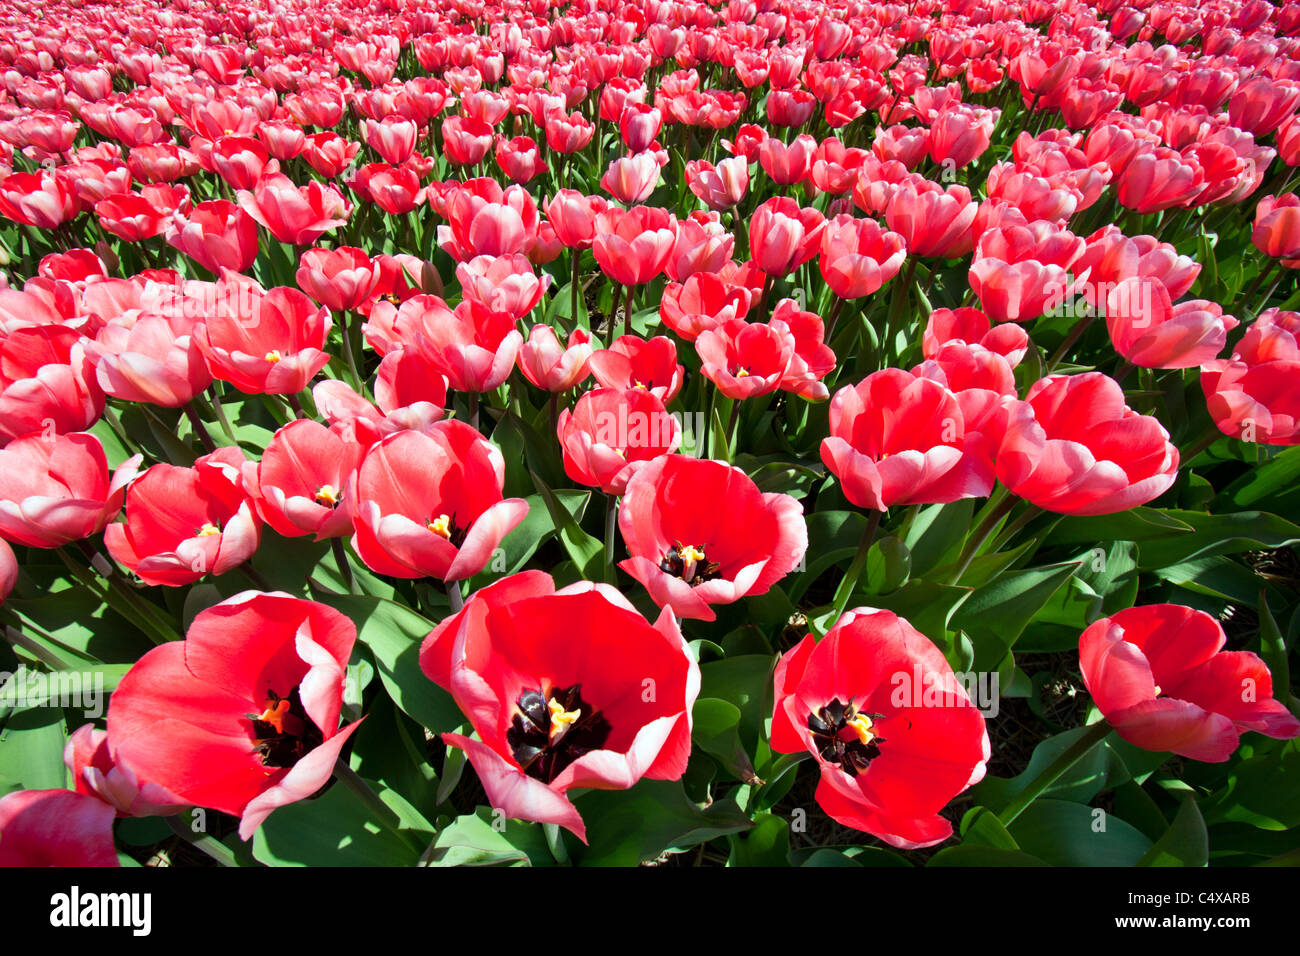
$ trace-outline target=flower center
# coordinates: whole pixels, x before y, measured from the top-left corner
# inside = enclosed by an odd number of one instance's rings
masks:
[[[703,548],[698,548],[693,545],[683,545],[679,542],[671,549],[666,552],[659,566],[662,572],[679,577],[689,585],[693,586],[720,577],[720,565],[716,562],[709,561]]]
[[[211,522],[205,522],[195,533],[195,537],[204,537],[221,534],[221,530],[219,526]]]
[[[880,754],[879,744],[886,741],[878,732],[878,722],[883,715],[860,713],[851,702],[846,705],[835,698],[806,719],[822,760],[838,765],[852,777],[866,770],[870,760]]]
[[[282,360],[282,355],[278,349],[272,349],[266,353],[265,358],[266,361],[274,364]]]
[[[315,494],[314,498],[317,503],[333,508],[338,506],[340,499],[340,492],[330,484],[323,484]]]
[[[540,689],[525,690],[516,701],[518,708],[506,736],[514,758],[525,773],[548,784],[578,758],[603,746],[610,735],[611,727],[603,715],[582,698],[579,683],[569,687],[553,690],[548,694]]]
[[[443,513],[425,523],[427,530],[446,539],[458,548],[462,545],[466,536],[466,529],[461,528],[456,524],[454,516]]]
[[[263,765],[271,770],[292,767],[307,753],[323,742],[323,734],[307,714],[301,702],[298,688],[294,687],[287,697],[281,697],[273,690],[268,688],[262,713],[245,715],[252,723],[254,752],[258,754]]]

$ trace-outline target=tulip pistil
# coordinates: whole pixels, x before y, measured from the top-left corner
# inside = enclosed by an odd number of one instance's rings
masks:
[[[822,759],[830,763],[837,764],[852,777],[865,771],[870,761],[880,754],[879,746],[886,739],[879,735],[877,722],[883,715],[859,712],[851,702],[845,705],[836,698],[807,717],[807,723]]]
[[[576,684],[569,687],[551,690],[548,695],[543,689],[525,690],[516,701],[518,710],[507,733],[507,741],[518,764],[525,773],[547,784],[578,758],[603,746],[610,735],[611,727],[607,719],[581,696],[581,685]]]
[[[195,537],[204,537],[221,534],[219,526],[211,522],[205,522],[195,533]]]
[[[299,694],[299,689],[295,686],[287,697],[281,697],[273,690],[268,688],[262,713],[245,715],[252,723],[254,751],[268,771],[292,767],[307,753],[323,742],[323,734],[304,709]]]
[[[673,548],[667,551],[660,563],[660,570],[664,573],[679,577],[689,585],[694,586],[720,576],[720,566],[717,562],[709,561],[703,548],[676,542]]]
[[[274,364],[282,360],[282,355],[278,349],[272,349],[266,353],[265,358],[266,361]]]
[[[328,506],[332,508],[337,507],[340,501],[340,492],[330,484],[323,484],[315,494],[314,498],[317,503]]]
[[[456,524],[454,516],[443,513],[438,515],[427,522],[426,527],[429,531],[446,539],[458,548],[462,545],[466,537],[466,530],[461,528]]]

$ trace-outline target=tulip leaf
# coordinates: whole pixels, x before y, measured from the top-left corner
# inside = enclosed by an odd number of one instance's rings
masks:
[[[845,511],[821,511],[807,515],[806,521],[808,529],[809,545],[806,553],[804,570],[791,575],[786,586],[786,592],[793,603],[797,604],[809,586],[827,569],[839,562],[852,557],[857,549],[866,524],[866,517],[859,512]]]
[[[562,544],[583,577],[597,579],[603,576],[604,543],[583,531],[573,516],[565,507],[559,498],[536,474],[532,473],[533,481],[550,515]]]
[[[555,862],[541,824],[506,819],[501,811],[488,807],[479,807],[474,813],[460,816],[439,831],[426,858],[429,866],[483,866],[498,865],[521,866],[553,866]]]
[[[421,853],[414,847],[427,845],[433,836],[431,831],[408,830],[409,840],[375,822],[374,813],[340,783],[335,782],[319,797],[300,801],[277,808],[255,833],[252,839],[252,853],[257,860],[269,866],[414,866]],[[393,793],[385,789],[381,797]]]
[[[503,577],[520,571],[545,540],[554,533],[556,528],[545,499],[539,494],[526,496],[528,511],[524,518],[504,539],[484,570],[470,580],[467,591],[471,593]],[[591,496],[591,492],[568,489],[560,489],[552,492],[558,502],[576,521],[580,521]]]
[[[571,857],[580,866],[633,866],[653,860],[667,853],[676,853],[709,840],[750,829],[752,822],[730,798],[718,800],[704,809],[689,800],[680,781],[673,782],[643,779],[630,790],[591,790],[581,795],[575,803],[586,824],[589,844],[584,846],[574,838],[566,837]]]
[[[902,540],[911,553],[911,571],[914,576],[923,575],[941,564],[947,558],[955,559],[972,525],[975,500],[967,498],[946,504],[930,505],[918,509],[902,531]]]
[[[790,842],[790,831],[789,822],[780,816],[768,813],[755,814],[753,829],[729,836],[731,851],[728,861],[728,866],[789,866]]]
[[[740,780],[752,784],[757,781],[752,764],[740,740],[739,726],[742,718],[740,709],[727,701],[714,698],[698,698],[693,709],[692,740],[696,746],[719,760],[727,771]]]
[[[1249,757],[1237,765],[1229,777],[1227,787],[1220,789],[1203,809],[1207,824],[1212,825],[1222,821],[1246,823],[1264,830],[1281,830],[1300,826],[1300,746],[1293,740],[1273,751]]]
[[[1081,566],[1081,562],[1073,561],[1060,564],[1005,573],[981,588],[975,590],[957,610],[953,618],[953,625],[967,632],[975,647],[975,669],[994,669],[1013,646],[1030,621],[1040,612],[1052,597]]]
[[[1208,865],[1209,855],[1209,843],[1205,822],[1197,806],[1195,799],[1189,796],[1183,802],[1168,829],[1138,862],[1138,866],[1163,867],[1203,867]]]
[[[964,844],[939,850],[926,864],[927,867],[1040,867],[1050,865],[1042,859],[1022,851],[974,844]]]
[[[69,786],[68,771],[62,759],[67,736],[63,710],[59,708],[33,707],[9,714],[0,731],[0,794],[19,789],[62,789]]]
[[[1152,841],[1135,828],[1102,809],[1062,800],[1039,799],[1027,807],[1007,829],[1023,851],[1052,865],[1061,866],[1131,866],[1137,864],[1153,846]]]
[[[893,592],[906,583],[911,569],[911,552],[898,537],[890,535],[879,539],[872,544],[868,552],[862,582],[866,593],[879,595]]]
[[[1275,698],[1285,704],[1289,695],[1290,681],[1290,673],[1287,644],[1267,603],[1266,590],[1260,590],[1257,607],[1260,624],[1260,656],[1268,667],[1272,679]]]
[[[1274,514],[1257,511],[1246,511],[1222,514],[1168,510],[1164,516],[1189,525],[1193,529],[1191,533],[1171,536],[1160,536],[1146,542],[1141,547],[1139,569],[1144,570],[1166,568],[1192,559],[1259,549],[1286,547],[1300,543],[1300,526]]]
[[[1220,493],[1216,502],[1222,511],[1227,508],[1240,509],[1252,506],[1258,506],[1289,492],[1293,492],[1300,483],[1300,446],[1294,446],[1285,449],[1263,464],[1249,470],[1239,478],[1231,483]],[[1275,507],[1270,510],[1283,511]]]
[[[401,710],[425,727],[436,733],[454,730],[466,721],[449,694],[426,677],[419,665],[419,646],[433,627],[432,623],[401,604],[377,597],[327,594],[318,598],[349,616],[357,626],[359,640],[369,648],[374,656],[375,665],[385,689]]]
[[[1018,850],[1019,846],[995,813],[986,807],[978,806],[973,808],[963,816],[960,826],[963,845],[981,845],[1006,850]]]
[[[1115,514],[1096,516],[1069,516],[1059,521],[1053,529],[1052,540],[1053,544],[1073,544],[1120,540],[1142,542],[1159,538],[1179,537],[1194,532],[1193,526],[1158,509],[1147,507],[1139,507]]]

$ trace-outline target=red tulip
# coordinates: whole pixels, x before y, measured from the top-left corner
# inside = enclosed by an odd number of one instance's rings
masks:
[[[310,245],[326,232],[346,223],[353,206],[334,188],[313,180],[300,188],[285,176],[276,174],[265,177],[250,191],[241,190],[237,196],[240,207],[281,242],[297,245]]]
[[[502,540],[526,515],[529,507],[521,498],[503,499],[504,460],[499,450],[463,421],[441,421],[424,432],[401,431],[372,446],[360,464],[354,491],[355,536],[352,543],[365,564],[376,572],[404,578],[434,577],[449,582],[470,578],[484,569]]]
[[[316,172],[328,179],[336,178],[352,163],[360,149],[360,144],[346,139],[335,132],[323,131],[306,137],[301,155]]]
[[[1273,694],[1272,676],[1263,661],[1251,651],[1223,651],[1227,639],[1218,620],[1205,612],[1171,603],[1133,607],[1092,623],[1081,635],[1078,648],[1084,682],[1104,717],[1125,741],[1147,750],[1167,751],[1205,762],[1223,762],[1237,749],[1242,732],[1255,731],[1280,740],[1300,737],[1300,723]]]
[[[241,817],[238,835],[247,841],[274,809],[311,796],[327,782],[342,749],[361,721],[339,728],[346,669],[357,636],[354,624],[341,613],[325,605],[283,594],[246,591],[197,614],[184,640],[154,648],[134,663],[111,697],[107,720],[108,746],[142,778],[162,786],[184,801]]]
[[[219,274],[223,268],[238,272],[246,272],[256,259],[259,251],[256,220],[236,204],[224,200],[197,203],[189,212],[175,215],[165,237],[169,244],[214,274]]]
[[[363,450],[358,444],[345,441],[324,426],[310,420],[296,420],[276,431],[258,463],[249,463],[243,467],[244,484],[255,501],[259,515],[280,534],[291,537],[313,534],[316,541],[352,534],[352,487]]]
[[[1067,230],[1045,221],[1038,221],[1025,226],[1004,226],[987,230],[978,240],[969,273],[970,285],[979,298],[984,311],[995,321],[1028,321],[1061,304],[1074,285],[1067,275],[1086,247],[1083,241]]]
[[[456,114],[443,120],[441,126],[445,155],[450,162],[460,166],[471,166],[480,162],[491,149],[494,135],[490,125],[480,120],[470,119]]]
[[[537,208],[530,194],[519,185],[511,185],[503,189],[495,180],[479,178],[451,190],[446,201],[446,216],[450,226],[439,227],[438,242],[458,261],[464,262],[479,255],[499,256],[527,252],[529,244],[536,237],[538,226]]]
[[[1150,502],[1170,488],[1177,476],[1179,456],[1163,426],[1154,417],[1142,416],[1126,406],[1121,386],[1101,372],[1074,375],[1053,375],[1036,382],[1011,417],[997,453],[997,476],[1011,492],[1050,512],[1075,515],[1111,514]]]
[[[596,215],[595,234],[592,251],[603,272],[614,281],[624,286],[645,284],[662,272],[674,245],[677,232],[677,221],[670,213],[659,207],[637,206],[629,210],[611,207]]]
[[[822,276],[835,294],[843,299],[861,298],[875,293],[899,271],[907,255],[904,237],[881,227],[875,220],[855,218],[848,214],[841,214],[828,221],[822,235],[819,265]]]
[[[248,190],[254,188],[265,172],[272,175],[279,171],[278,163],[270,160],[269,152],[263,142],[250,136],[233,135],[220,137],[214,141],[210,161],[214,172],[232,188],[238,190]]]
[[[929,152],[931,160],[937,164],[954,169],[964,167],[984,153],[988,148],[992,134],[1000,116],[1000,110],[957,104],[941,111],[930,125]]]
[[[779,388],[785,379],[797,348],[794,337],[784,322],[775,319],[765,324],[749,323],[741,319],[732,319],[698,335],[695,346],[701,360],[701,373],[711,380],[723,395],[738,400],[765,394]]]
[[[476,302],[491,312],[508,314],[516,319],[522,319],[535,309],[552,281],[548,274],[538,276],[527,256],[516,253],[498,256],[482,255],[458,264],[455,270],[464,298]]]
[[[682,283],[672,282],[667,285],[660,303],[660,318],[666,325],[688,342],[694,342],[701,332],[715,328],[731,319],[742,318],[748,313],[755,297],[747,287],[727,282],[714,273],[701,272],[692,275]]]
[[[0,341],[0,445],[28,433],[47,431],[60,434],[87,430],[99,419],[104,407],[104,395],[77,331],[66,326],[49,325],[15,329]]]
[[[366,253],[359,248],[339,246],[333,249],[315,248],[302,253],[296,275],[297,284],[315,300],[332,311],[341,312],[356,309],[369,298],[380,280],[379,269]]]
[[[687,163],[685,169],[686,182],[692,193],[712,209],[722,211],[732,208],[744,197],[748,189],[750,180],[748,161],[743,157],[731,157],[721,160],[716,166],[706,160],[692,160]]]
[[[394,326],[400,341],[413,343],[446,378],[450,387],[458,391],[485,392],[496,388],[508,378],[523,340],[512,314],[494,312],[471,299],[466,299],[452,312],[438,296],[416,295],[399,306]]]
[[[698,273],[713,273],[731,265],[736,237],[722,226],[718,212],[697,210],[685,218],[677,221],[676,236],[664,268],[664,274],[673,282],[682,282]]]
[[[780,658],[774,675],[775,701],[771,732],[772,749],[780,753],[812,753],[822,772],[815,799],[825,812],[840,824],[867,832],[898,848],[912,849],[940,842],[952,835],[952,824],[938,813],[951,799],[983,778],[991,749],[984,719],[938,648],[912,626],[890,611],[861,608],[846,612],[819,643],[810,635]]]
[[[839,478],[845,496],[858,507],[883,510],[894,505],[945,503],[968,497],[987,497],[993,485],[992,441],[980,432],[967,429],[958,398],[941,383],[897,369],[885,369],[836,392],[830,404],[830,436],[821,443],[822,462]]]
[[[98,798],[67,790],[47,790],[17,790],[0,797],[0,867],[114,867],[121,866],[113,842],[114,808]]]
[[[582,249],[590,248],[596,234],[596,216],[608,209],[608,203],[603,197],[586,196],[572,189],[561,189],[545,206],[547,220],[554,229],[557,237],[567,248]]]
[[[766,201],[757,208],[750,220],[749,237],[751,256],[763,272],[774,277],[784,276],[816,255],[820,249],[825,220],[821,213],[811,208],[800,208],[795,200],[787,197],[775,197]]]
[[[634,388],[622,391],[612,388],[590,390],[580,397],[572,410],[566,408],[559,413],[557,429],[566,475],[580,484],[599,488],[607,494],[620,495],[636,470],[646,462],[677,450],[681,442],[681,426],[677,419],[667,412],[662,401],[648,390]]]
[[[905,181],[891,191],[884,212],[889,229],[903,238],[907,255],[930,258],[954,258],[963,256],[971,251],[975,239],[973,226],[979,205],[973,201],[968,188],[955,184],[943,189]]]
[[[55,548],[100,532],[121,511],[124,490],[136,475],[142,456],[135,455],[110,475],[103,447],[92,434],[33,434],[14,440],[0,451],[0,537],[30,547]]]
[[[461,611],[440,623],[421,645],[420,664],[426,676],[449,691],[471,722],[477,739],[457,734],[442,734],[443,742],[463,749],[483,784],[489,802],[512,818],[558,824],[586,841],[584,821],[565,792],[571,789],[627,789],[641,779],[679,780],[690,752],[691,712],[700,689],[699,669],[672,616],[666,610],[652,626],[611,586],[583,582],[558,590],[548,574],[528,570],[476,592]]]
[[[766,137],[758,149],[758,158],[760,166],[777,185],[786,186],[796,184],[805,180],[811,171],[814,156],[818,148],[817,140],[809,134],[800,134],[788,145],[776,137]]]
[[[1095,306],[1104,306],[1105,292],[1124,280],[1135,277],[1151,277],[1163,283],[1171,300],[1177,300],[1189,290],[1200,273],[1202,267],[1189,256],[1179,255],[1173,245],[1159,241],[1153,236],[1127,237],[1113,224],[1101,228],[1087,238],[1085,251],[1074,264],[1073,271],[1080,275],[1088,272],[1088,280],[1082,287],[1086,299]]]
[[[535,141],[529,136],[518,136],[511,139],[499,138],[496,146],[495,157],[500,168],[514,183],[525,184],[537,176],[549,171],[549,167],[542,157]]]
[[[787,494],[763,493],[745,473],[724,463],[667,454],[643,466],[629,482],[619,511],[620,529],[630,557],[619,565],[647,589],[655,603],[680,617],[712,621],[716,616],[710,605],[732,603],[747,595],[762,595],[799,564],[808,546],[801,503]]]
[[[567,392],[589,376],[589,363],[592,353],[591,336],[587,330],[578,327],[570,334],[567,345],[562,345],[551,327],[543,324],[533,325],[528,339],[520,348],[517,359],[520,370],[532,385],[554,393]]]
[[[71,179],[58,171],[34,173],[13,173],[0,179],[0,215],[22,225],[43,229],[53,229],[74,218],[80,207]]]
[[[91,724],[85,724],[70,736],[64,750],[64,762],[70,773],[77,792],[103,801],[113,807],[118,817],[171,815],[184,809],[188,804],[157,784],[140,780],[133,770],[114,755],[108,746],[106,731],[97,729]]]
[[[106,394],[126,401],[141,402],[168,407],[180,407],[211,384],[212,378],[196,339],[192,335],[194,320],[179,310],[173,310],[167,315],[144,312],[130,312],[104,326],[93,341],[86,341],[86,349],[96,363],[98,383]]]
[[[243,485],[241,472],[247,461],[238,449],[225,448],[199,458],[191,469],[160,463],[149,468],[127,488],[125,522],[109,524],[104,530],[104,543],[112,557],[150,585],[184,586],[208,574],[221,575],[250,559],[260,543],[261,522]]]
[[[1289,193],[1279,196],[1270,195],[1262,198],[1257,205],[1251,239],[1256,248],[1266,255],[1274,258],[1289,259],[1300,256],[1300,195]]]
[[[1164,284],[1157,279],[1133,277],[1120,282],[1111,289],[1106,302],[1106,321],[1114,349],[1135,365],[1148,368],[1191,368],[1212,360],[1222,351],[1227,341],[1227,333],[1239,324],[1235,318],[1224,314],[1220,305],[1203,300],[1194,300],[1172,305]]]
[[[682,387],[685,366],[678,363],[676,347],[672,339],[666,336],[657,336],[647,340],[629,334],[621,336],[607,349],[599,349],[592,352],[590,358],[590,372],[601,388],[618,390],[639,389],[648,391],[666,405],[674,399]]]
[[[977,309],[964,307],[953,310],[939,308],[932,312],[923,334],[922,343],[924,358],[933,358],[944,344],[955,341],[981,346],[1002,355],[1013,368],[1023,359],[1028,349],[1028,335],[1022,327],[1007,322],[993,327],[988,317]]]

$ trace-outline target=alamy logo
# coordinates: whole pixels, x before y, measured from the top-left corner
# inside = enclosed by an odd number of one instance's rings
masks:
[[[100,672],[58,671],[48,673],[27,670],[21,663],[15,672],[0,671],[0,705],[13,708],[34,707],[58,707],[82,710],[86,719],[95,719],[103,716],[104,691],[104,675]]]
[[[56,893],[51,898],[50,925],[57,928],[96,927],[129,927],[135,936],[148,936],[151,931],[151,894],[146,892],[92,893],[81,893],[78,886],[73,885],[68,893]]]

